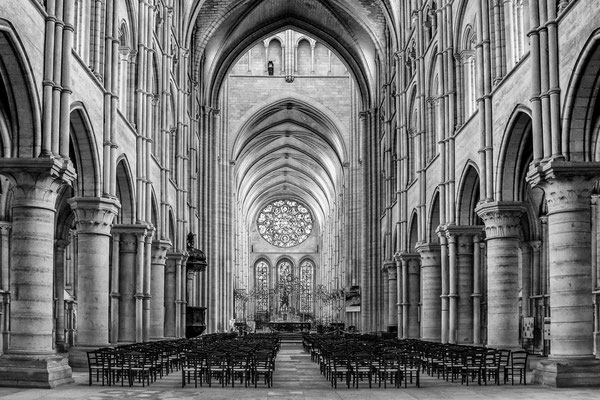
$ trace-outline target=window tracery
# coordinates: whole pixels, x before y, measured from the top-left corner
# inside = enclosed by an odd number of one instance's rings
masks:
[[[255,281],[256,295],[256,307],[257,311],[268,311],[269,307],[269,298],[268,294],[269,290],[269,269],[268,264],[264,261],[260,261],[256,264],[255,271],[255,275],[256,283]]]
[[[307,207],[294,200],[278,200],[269,204],[261,211],[257,220],[257,224],[260,235],[269,243],[275,246],[286,248],[295,246],[305,241],[312,231],[313,225],[313,219],[311,214]]]
[[[311,260],[306,260],[301,263],[300,268],[300,312],[308,314],[312,312],[313,300],[313,291],[314,269],[314,265]]]

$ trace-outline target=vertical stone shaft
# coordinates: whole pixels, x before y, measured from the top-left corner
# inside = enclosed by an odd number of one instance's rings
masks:
[[[167,253],[164,293],[165,318],[164,325],[164,333],[165,337],[170,338],[176,337],[175,330],[176,323],[175,294],[176,291],[175,286],[176,281],[175,276],[176,269],[175,264],[175,258],[178,255],[171,253]]]
[[[77,238],[78,242],[77,253],[79,281],[78,314],[78,331],[77,346],[94,347],[105,346],[109,344],[109,257],[110,233],[113,219],[119,208],[118,200],[90,197],[76,197],[68,200],[76,216]]]
[[[473,343],[473,304],[472,300],[473,286],[473,243],[471,234],[461,234],[457,236],[457,292],[458,296],[457,301],[457,314],[456,339],[458,343],[464,343],[468,344]]]
[[[151,291],[152,296],[150,300],[150,326],[149,339],[161,339],[165,337],[165,275],[166,253],[170,246],[170,242],[155,240],[152,245],[152,251],[151,266],[152,270]]]
[[[135,268],[136,240],[135,235],[131,233],[123,233],[121,236],[120,248],[119,271],[119,291],[120,295],[119,310],[119,342],[135,342]]]
[[[388,326],[397,326],[398,321],[397,316],[397,304],[398,300],[397,283],[397,274],[395,262],[391,264],[387,264],[388,284]]]
[[[444,343],[449,343],[449,296],[448,298],[449,290],[449,271],[447,238],[440,234],[440,243],[441,285],[441,342]]]
[[[420,334],[419,314],[420,298],[420,265],[418,256],[415,256],[408,261],[408,299],[409,304],[408,313],[408,338],[419,338]]]
[[[476,210],[479,215],[485,223],[487,247],[487,285],[488,308],[487,312],[488,324],[488,345],[494,347],[519,348],[519,318],[518,297],[520,288],[519,275],[519,257],[520,217],[527,212],[525,204],[518,202],[492,202],[480,205]]]
[[[448,288],[449,309],[448,316],[448,343],[457,343],[458,307],[458,284],[457,256],[456,237],[453,235],[447,234],[448,246],[448,283],[449,281]]]
[[[440,245],[424,244],[418,245],[417,250],[421,256],[421,285],[422,289],[421,298],[421,339],[431,341],[441,341],[441,295],[442,291],[441,282],[441,270]]]

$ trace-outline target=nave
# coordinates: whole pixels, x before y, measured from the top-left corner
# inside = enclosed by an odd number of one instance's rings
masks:
[[[319,366],[311,360],[311,355],[304,350],[300,342],[282,343],[276,359],[272,388],[268,388],[262,381],[257,388],[241,385],[221,387],[217,384],[210,387],[194,388],[194,384],[181,388],[181,372],[176,371],[145,387],[136,382],[132,387],[110,386],[102,386],[94,381],[93,386],[88,386],[88,370],[77,370],[73,372],[74,384],[63,386],[50,391],[44,389],[0,388],[0,396],[1,400],[24,399],[30,400],[81,399],[96,400],[142,398],[150,400],[159,399],[188,399],[235,400],[266,399],[299,400],[308,399],[335,400],[368,399],[372,400],[395,399],[474,399],[530,399],[534,400],[591,399],[600,399],[600,394],[596,388],[555,388],[536,385],[497,385],[478,386],[475,382],[468,386],[462,385],[460,381],[450,382],[425,374],[421,374],[421,387],[417,388],[413,383],[407,387],[395,388],[391,384],[385,389],[376,385],[369,389],[367,382],[361,382],[359,389],[347,387],[343,384],[338,385],[337,389],[333,389],[327,379],[319,373]]]

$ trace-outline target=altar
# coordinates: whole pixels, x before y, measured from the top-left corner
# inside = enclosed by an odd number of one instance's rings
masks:
[[[294,322],[282,321],[280,322],[272,321],[267,324],[272,331],[277,332],[296,332],[309,331],[311,327],[311,322]]]

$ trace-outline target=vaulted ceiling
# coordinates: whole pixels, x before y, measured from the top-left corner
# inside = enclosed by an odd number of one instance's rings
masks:
[[[190,76],[201,84],[204,100],[209,107],[218,104],[221,89],[232,67],[242,55],[258,42],[285,29],[290,29],[307,34],[328,47],[346,65],[358,91],[358,111],[372,107],[376,84],[377,57],[384,52],[392,18],[388,0],[207,0],[190,3],[187,35],[191,55]],[[358,139],[349,136],[348,128],[317,103],[291,94],[264,106],[242,121],[234,121],[241,126],[227,133],[236,136],[228,140],[232,145],[230,158],[234,161],[237,199],[249,223],[266,203],[276,198],[289,197],[300,199],[311,208],[317,221],[324,225],[343,191],[344,169],[348,165],[349,141]]]

